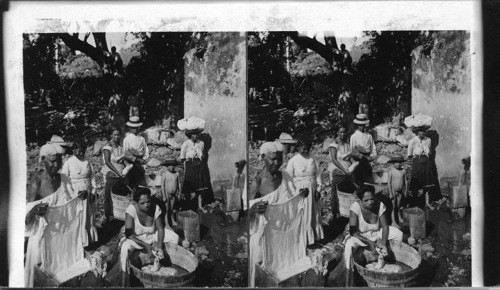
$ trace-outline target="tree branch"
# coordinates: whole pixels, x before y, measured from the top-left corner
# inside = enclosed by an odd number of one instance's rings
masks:
[[[332,66],[333,66],[340,61],[341,55],[334,53],[334,49],[338,49],[335,37],[324,37],[328,45],[324,45],[316,40],[306,36],[299,36],[298,32],[292,32],[288,34],[296,44],[302,47],[308,48],[316,52],[322,57]]]
[[[61,33],[57,34],[65,44],[73,50],[77,51],[76,50],[80,51],[95,61],[101,66],[103,65],[104,61],[104,54],[102,50],[98,48],[92,46],[86,42],[79,39],[78,36],[73,36],[68,33]]]

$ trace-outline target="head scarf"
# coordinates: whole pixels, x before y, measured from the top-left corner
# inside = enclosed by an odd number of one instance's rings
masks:
[[[279,142],[276,141],[272,142],[266,142],[260,146],[260,158],[262,158],[262,155],[265,154],[278,152],[282,152],[283,150],[283,145]]]
[[[40,163],[42,160],[42,156],[46,156],[59,154],[63,154],[65,151],[62,147],[56,144],[52,143],[47,143],[41,147],[39,155],[40,155],[39,160]]]

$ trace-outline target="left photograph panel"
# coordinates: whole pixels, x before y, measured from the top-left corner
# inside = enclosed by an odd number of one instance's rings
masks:
[[[24,261],[24,283],[28,287],[248,287],[248,277],[246,204],[247,128],[247,55],[246,34],[238,32],[103,32],[73,33],[23,33],[23,75],[27,177],[26,184],[26,212],[19,212],[19,218],[25,220]]]

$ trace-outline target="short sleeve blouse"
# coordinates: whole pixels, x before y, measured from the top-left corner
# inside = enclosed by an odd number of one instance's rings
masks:
[[[364,219],[363,215],[362,214],[360,206],[358,202],[354,202],[350,207],[350,211],[354,212],[358,217],[358,230],[361,234],[372,231],[377,231],[379,230],[380,222],[380,218],[384,212],[385,212],[386,208],[383,203],[380,203],[377,222],[374,224],[367,223]]]
[[[130,204],[126,209],[126,213],[130,215],[134,220],[134,233],[136,236],[140,236],[146,234],[154,234],[156,228],[155,227],[155,223],[151,226],[147,227],[142,225],[138,217],[136,209],[134,205]],[[156,205],[154,217],[154,221],[161,215],[161,211],[160,206]]]

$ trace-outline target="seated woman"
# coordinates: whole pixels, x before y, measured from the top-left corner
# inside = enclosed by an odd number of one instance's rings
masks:
[[[359,201],[354,202],[350,208],[349,232],[350,236],[346,237],[344,256],[346,270],[346,286],[352,286],[353,281],[352,254],[355,248],[368,246],[375,254],[378,248],[381,253],[387,253],[387,240],[393,240],[402,241],[403,233],[395,227],[389,226],[386,208],[383,203],[375,199],[375,188],[372,186],[362,186],[356,193]]]
[[[129,250],[136,249],[145,249],[150,256],[154,257],[153,251],[157,251],[160,257],[164,254],[164,243],[169,243],[177,245],[180,237],[167,225],[165,225],[164,220],[161,216],[161,211],[158,205],[154,206],[151,200],[151,191],[147,188],[139,187],[133,194],[134,203],[129,205],[126,210],[125,227],[125,239],[121,247],[120,261],[123,273],[128,273],[129,270],[127,266]]]

